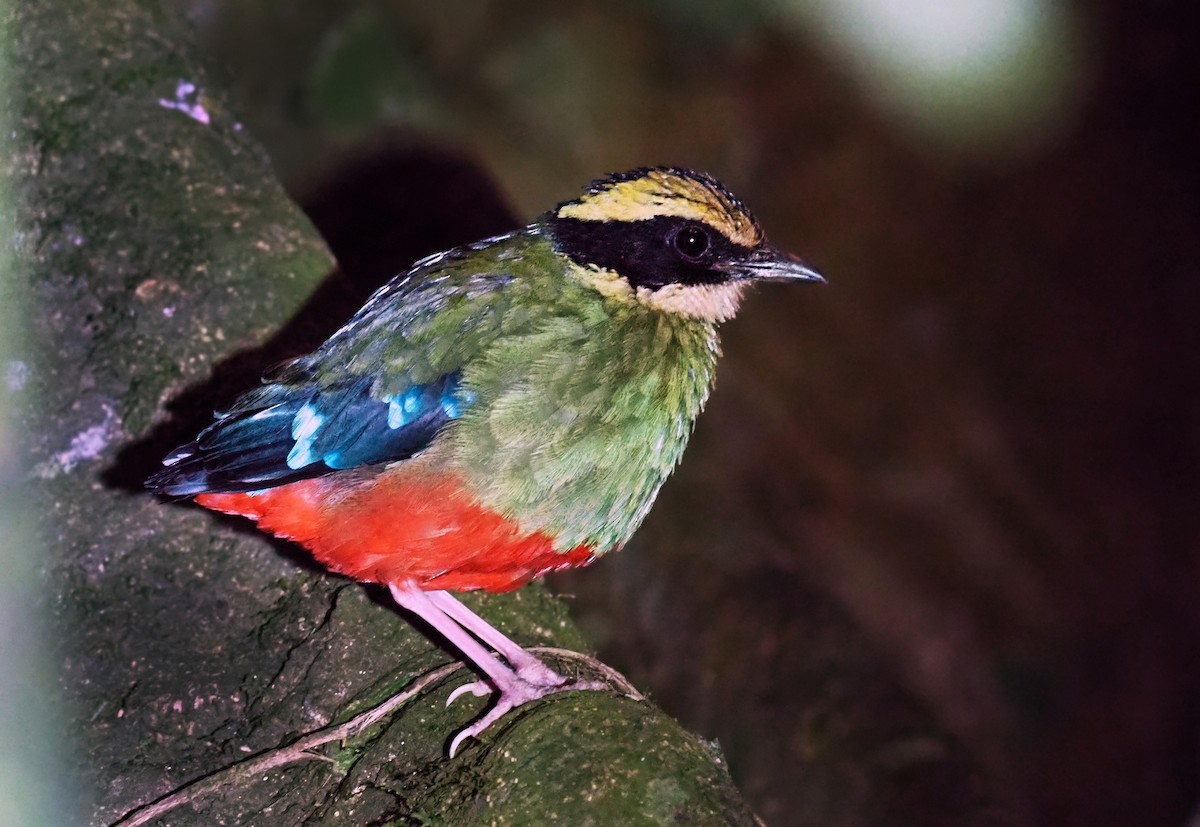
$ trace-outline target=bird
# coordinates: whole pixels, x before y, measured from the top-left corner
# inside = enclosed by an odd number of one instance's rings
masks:
[[[449,755],[516,707],[557,692],[602,688],[600,684],[566,678],[465,606],[453,592],[513,590],[549,572],[588,564],[629,541],[680,458],[713,386],[720,349],[718,326],[734,316],[747,289],[760,282],[824,282],[821,275],[802,260],[771,245],[749,209],[712,176],[680,167],[658,166],[605,176],[518,230],[428,256],[380,288],[349,321],[313,352],[280,365],[223,411],[195,439],[170,453],[146,485],[161,496],[252,519],[261,530],[301,545],[332,572],[386,587],[398,606],[422,619],[484,677],[455,691],[494,697],[487,711],[451,739]]]

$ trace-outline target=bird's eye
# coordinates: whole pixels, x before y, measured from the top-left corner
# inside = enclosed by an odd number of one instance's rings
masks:
[[[708,232],[701,227],[691,223],[676,232],[672,240],[675,249],[685,258],[692,261],[700,259],[710,248],[710,240]]]

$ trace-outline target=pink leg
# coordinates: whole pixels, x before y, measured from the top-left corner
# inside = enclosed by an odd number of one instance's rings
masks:
[[[426,592],[411,583],[389,586],[393,599],[402,607],[422,618],[486,675],[499,694],[493,707],[481,718],[457,734],[450,743],[449,756],[453,757],[462,741],[469,737],[476,737],[509,711],[531,701],[560,691],[603,688],[603,684],[588,682],[572,682],[554,672],[448,594],[437,591]],[[469,684],[452,693],[448,703],[454,700],[461,691],[469,691],[480,696],[488,692],[485,683]],[[497,649],[515,668],[511,668],[480,644],[473,634]]]
[[[560,686],[567,682],[566,678],[556,673],[514,641],[509,638],[446,591],[432,591],[425,594],[430,601],[459,625],[500,654],[514,669],[518,676],[531,684],[546,686]]]
[[[430,598],[430,594],[414,586],[398,586],[392,585],[388,588],[397,604],[425,620],[496,684],[509,681],[515,673],[487,650],[460,625],[439,608]]]

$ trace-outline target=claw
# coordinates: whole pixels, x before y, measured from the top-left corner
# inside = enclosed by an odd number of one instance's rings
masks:
[[[513,673],[513,680],[504,681],[504,686],[499,687],[495,704],[480,718],[457,733],[451,741],[448,751],[449,758],[453,758],[462,742],[469,738],[477,737],[512,710],[532,701],[566,691],[607,689],[607,685],[600,682],[575,680],[564,677],[544,666],[537,673],[541,681],[534,682],[517,673]],[[465,690],[474,691],[473,686],[486,685],[483,680],[457,688],[451,695],[451,700]]]
[[[514,708],[513,704],[501,698],[497,701],[496,705],[477,721],[461,730],[451,741],[448,751],[448,758],[454,758],[461,743],[466,739],[476,737]]]
[[[485,681],[479,680],[458,687],[451,692],[445,704],[448,707],[459,697],[464,694],[469,693],[477,697],[482,697],[490,694],[494,691],[493,687]]]

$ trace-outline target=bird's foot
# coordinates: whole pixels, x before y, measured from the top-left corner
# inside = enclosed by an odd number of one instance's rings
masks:
[[[465,659],[487,677],[457,688],[448,696],[447,705],[466,693],[482,697],[496,692],[495,704],[483,716],[455,736],[448,749],[452,758],[464,739],[477,736],[511,710],[529,702],[559,692],[574,690],[599,690],[609,688],[606,683],[566,678],[559,674],[444,591],[423,591],[413,582],[389,584],[392,596],[400,606],[420,616],[462,653]]]
[[[566,678],[537,661],[536,669],[524,663],[502,679],[494,682],[480,680],[456,688],[447,699],[447,706],[466,693],[481,697],[496,692],[495,703],[483,716],[456,734],[449,747],[448,754],[453,758],[462,742],[468,738],[477,737],[510,711],[532,701],[554,694],[567,691],[594,691],[608,688],[604,682]]]

